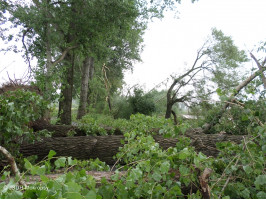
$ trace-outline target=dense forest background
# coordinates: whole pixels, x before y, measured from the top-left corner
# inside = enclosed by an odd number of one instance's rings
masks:
[[[0,198],[266,198],[265,185],[266,181],[265,166],[266,103],[265,99],[266,83],[265,73],[266,67],[266,41],[261,41],[255,50],[245,51],[238,48],[231,37],[214,27],[196,52],[191,52],[195,59],[182,73],[177,73],[158,85],[165,84],[169,87],[165,90],[159,90],[157,86],[146,92],[139,84],[122,91],[125,70],[133,70],[134,63],[141,60],[140,55],[143,48],[143,35],[151,19],[162,18],[166,9],[176,9],[175,5],[181,2],[172,0],[156,1],[128,0],[124,1],[110,0],[34,0],[25,2],[4,0],[0,2],[1,32],[0,36],[9,46],[0,50],[22,52],[28,67],[28,72],[23,80],[11,80],[0,87],[0,165],[1,171]],[[252,60],[255,64],[253,68],[248,69],[244,67]],[[37,60],[36,67],[31,64],[33,58]],[[19,48],[19,42],[23,48]]]

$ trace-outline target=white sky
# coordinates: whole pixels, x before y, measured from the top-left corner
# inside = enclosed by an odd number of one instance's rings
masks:
[[[266,0],[200,0],[192,5],[191,0],[183,0],[181,5],[178,5],[179,19],[174,18],[174,13],[168,13],[163,20],[156,20],[150,24],[149,28],[144,37],[145,44],[146,46],[142,54],[143,63],[136,63],[133,74],[127,71],[125,78],[126,83],[130,85],[139,84],[143,86],[148,90],[163,81],[172,74],[180,73],[184,68],[186,62],[189,68],[195,59],[196,53],[206,39],[208,34],[211,34],[211,28],[214,27],[223,31],[226,35],[230,35],[233,39],[238,47],[245,50],[251,50],[261,41],[266,39]]]
[[[144,37],[145,48],[141,56],[144,62],[135,64],[133,74],[127,71],[125,77],[125,82],[129,85],[139,84],[143,86],[148,90],[152,88],[167,78],[172,74],[180,73],[184,68],[186,62],[189,67],[195,58],[197,49],[201,47],[208,34],[210,34],[212,26],[222,30],[226,35],[230,35],[238,46],[245,50],[251,50],[261,41],[266,40],[266,0],[200,0],[192,5],[191,0],[183,0],[181,5],[177,6],[179,19],[174,18],[174,13],[168,12],[163,20],[154,20],[149,26]],[[0,84],[7,80],[7,70],[11,78],[20,78],[28,66],[21,57],[13,53],[4,54],[0,52]]]

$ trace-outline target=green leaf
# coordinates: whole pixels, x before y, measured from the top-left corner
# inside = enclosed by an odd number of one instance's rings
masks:
[[[136,168],[134,170],[133,168],[131,172],[132,174],[132,175],[135,179],[136,180],[141,178],[143,173],[141,170],[142,169]]]
[[[159,172],[155,172],[152,174],[152,178],[156,181],[159,182],[160,181],[162,177],[160,173]]]
[[[179,196],[183,195],[181,189],[178,185],[176,185],[172,187],[168,192],[173,196]]]
[[[55,164],[57,168],[64,167],[65,167],[66,162],[66,158],[64,157],[62,157],[58,159],[55,161]]]
[[[183,160],[184,159],[185,159],[190,156],[190,152],[189,152],[188,148],[184,148],[183,150],[179,152],[179,159]]]
[[[250,191],[246,188],[242,191],[241,192],[241,196],[245,199],[249,199],[250,197]]]
[[[11,191],[13,192],[7,194],[6,197],[8,199],[22,199],[23,193],[19,191],[15,190]]]
[[[260,185],[266,185],[266,175],[259,175],[256,179],[254,183],[255,183],[256,188],[259,188]]]
[[[231,166],[232,171],[237,171],[238,168],[235,166]]]
[[[262,151],[265,155],[266,153],[266,145],[263,145],[262,147]]]
[[[4,193],[8,191],[10,189],[14,189],[16,187],[16,183],[12,177],[7,185],[5,185],[5,186],[1,192]]]
[[[118,181],[120,176],[119,175],[119,171],[116,171],[114,175],[111,176],[111,180],[116,181]]]
[[[95,191],[91,190],[85,195],[86,200],[87,199],[96,199],[96,195],[97,196]]]
[[[249,120],[248,116],[246,115],[242,115],[241,119],[242,121],[246,121]]]
[[[248,165],[244,166],[243,167],[244,171],[248,174],[249,174],[253,172],[253,169]]]
[[[24,165],[27,170],[31,169],[32,168],[32,164],[25,158],[24,159],[25,164]]]
[[[257,198],[260,199],[266,199],[266,193],[262,191],[261,191],[257,193]]]
[[[39,167],[37,166],[32,166],[31,170],[31,174],[34,175],[36,175],[38,172]],[[42,173],[42,175],[43,175],[43,174]]]
[[[50,150],[48,155],[48,159],[51,159],[55,154],[56,156],[56,152],[52,150]]]
[[[222,91],[219,87],[216,91],[219,96],[222,96]]]
[[[73,165],[77,165],[77,160],[76,159],[72,160],[72,157],[68,157],[68,165],[73,166]]]
[[[74,192],[66,192],[64,195],[65,198],[70,199],[83,199],[84,198],[80,193]]]
[[[183,176],[187,176],[188,175],[190,171],[187,166],[183,165],[180,165],[179,170],[179,171],[182,177]]]
[[[69,182],[65,184],[68,186],[68,192],[80,192],[80,191],[82,188],[80,185],[75,182]]]
[[[4,180],[2,181],[6,180],[7,177],[10,176],[10,171],[4,171],[3,176],[2,174],[1,180]]]
[[[46,169],[45,165],[41,165],[43,166],[37,168],[36,173],[38,175],[45,175]]]
[[[161,164],[160,169],[160,171],[165,174],[166,173],[168,172],[170,168],[170,164],[169,161],[165,161]]]
[[[44,182],[50,181],[49,180],[49,178],[43,175],[40,175],[41,180]]]
[[[87,170],[83,169],[79,171],[79,175],[82,177],[86,177],[87,176],[86,171]]]

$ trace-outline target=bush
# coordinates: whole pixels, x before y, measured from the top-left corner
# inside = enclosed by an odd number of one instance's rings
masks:
[[[140,89],[135,89],[134,92],[134,96],[130,96],[128,100],[131,105],[133,109],[133,114],[139,113],[142,114],[147,115],[151,115],[155,110],[155,104],[152,99],[152,96],[148,94],[144,94],[144,92]]]
[[[143,90],[139,89],[135,89],[134,91],[134,95],[128,97],[128,98],[121,96],[114,101],[114,109],[113,114],[115,118],[120,118],[129,119],[132,114],[136,114],[138,113],[146,115],[151,115],[156,109],[155,104],[153,100],[152,95],[148,94],[144,94]]]
[[[44,112],[47,108],[47,104],[40,95],[38,95],[34,92],[27,91],[23,90],[16,90],[14,91],[10,91],[0,95],[0,141],[3,146],[13,153],[16,153],[16,150],[12,148],[15,144],[17,146],[23,142],[31,142],[36,139],[36,135],[34,135],[32,131],[29,127],[30,123],[31,122],[40,118],[41,118]]]

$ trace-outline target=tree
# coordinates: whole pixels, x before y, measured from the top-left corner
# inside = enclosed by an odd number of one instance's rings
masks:
[[[247,61],[244,51],[240,51],[233,43],[233,41],[230,37],[226,36],[220,31],[216,29],[212,29],[212,37],[204,43],[202,47],[198,51],[194,62],[191,68],[181,75],[177,77],[173,77],[173,82],[169,88],[167,94],[167,106],[166,111],[165,118],[170,118],[172,110],[172,106],[176,103],[181,102],[187,102],[195,97],[192,96],[194,92],[188,89],[185,91],[181,91],[185,88],[193,83],[195,88],[201,88],[203,96],[207,96],[215,91],[216,91],[207,86],[206,82],[211,82],[219,88],[230,88],[237,84],[237,78],[235,69],[243,62]],[[204,73],[199,77],[200,72]]]
[[[230,105],[232,103],[235,101],[235,96],[245,87],[254,79],[266,70],[265,66],[264,68],[263,66],[262,68],[258,70],[250,76],[243,81],[236,87],[235,87],[234,91],[229,98],[225,101],[224,105],[220,111],[215,115],[210,123],[204,125],[204,131],[205,133],[209,133],[212,127],[218,123],[220,118],[221,118],[223,114]]]
[[[140,38],[145,28],[149,18],[156,17],[162,17],[163,10],[173,7],[174,3],[179,1],[166,0],[159,2],[149,2],[138,0],[122,1],[106,0],[66,0],[62,1],[46,0],[34,0],[30,2],[17,2],[7,1],[1,2],[1,15],[8,11],[10,17],[5,17],[5,22],[11,22],[16,26],[22,28],[18,32],[17,36],[9,35],[0,35],[4,40],[22,39],[25,56],[31,70],[30,61],[30,56],[38,58],[38,66],[36,69],[36,78],[39,82],[38,83],[47,94],[47,98],[51,100],[51,87],[56,95],[57,88],[61,86],[60,110],[59,114],[62,123],[70,124],[72,90],[73,90],[73,74],[75,70],[75,63],[78,57],[87,58],[89,51],[98,56],[94,58],[100,60],[106,63],[121,53],[125,57],[124,62],[136,59],[125,49],[133,50],[132,48],[138,49],[141,42]],[[134,46],[128,39],[130,37],[137,41]]]
[[[86,105],[88,97],[88,91],[90,75],[91,77],[93,73],[93,69],[94,61],[93,57],[87,57],[83,62],[82,73],[82,77],[80,93],[80,101],[78,110],[77,119],[80,119],[85,115],[86,111]]]
[[[216,114],[208,124],[207,122],[204,126],[204,132],[206,133],[210,133],[210,130],[217,124],[224,113],[229,106],[235,102],[237,102],[236,99],[236,97],[240,92],[242,90],[250,84],[253,80],[259,76],[261,77],[261,85],[262,83],[264,87],[264,91],[266,89],[265,85],[266,81],[265,77],[264,72],[266,69],[265,65],[266,61],[266,57],[263,61],[259,62],[257,58],[251,53],[250,54],[251,58],[255,61],[258,67],[258,70],[257,70],[251,75],[244,80],[239,83],[233,90],[233,91],[230,95],[230,96],[225,99],[225,102],[223,106],[220,110],[220,111],[216,113]],[[258,87],[260,84],[257,85],[257,86]]]

